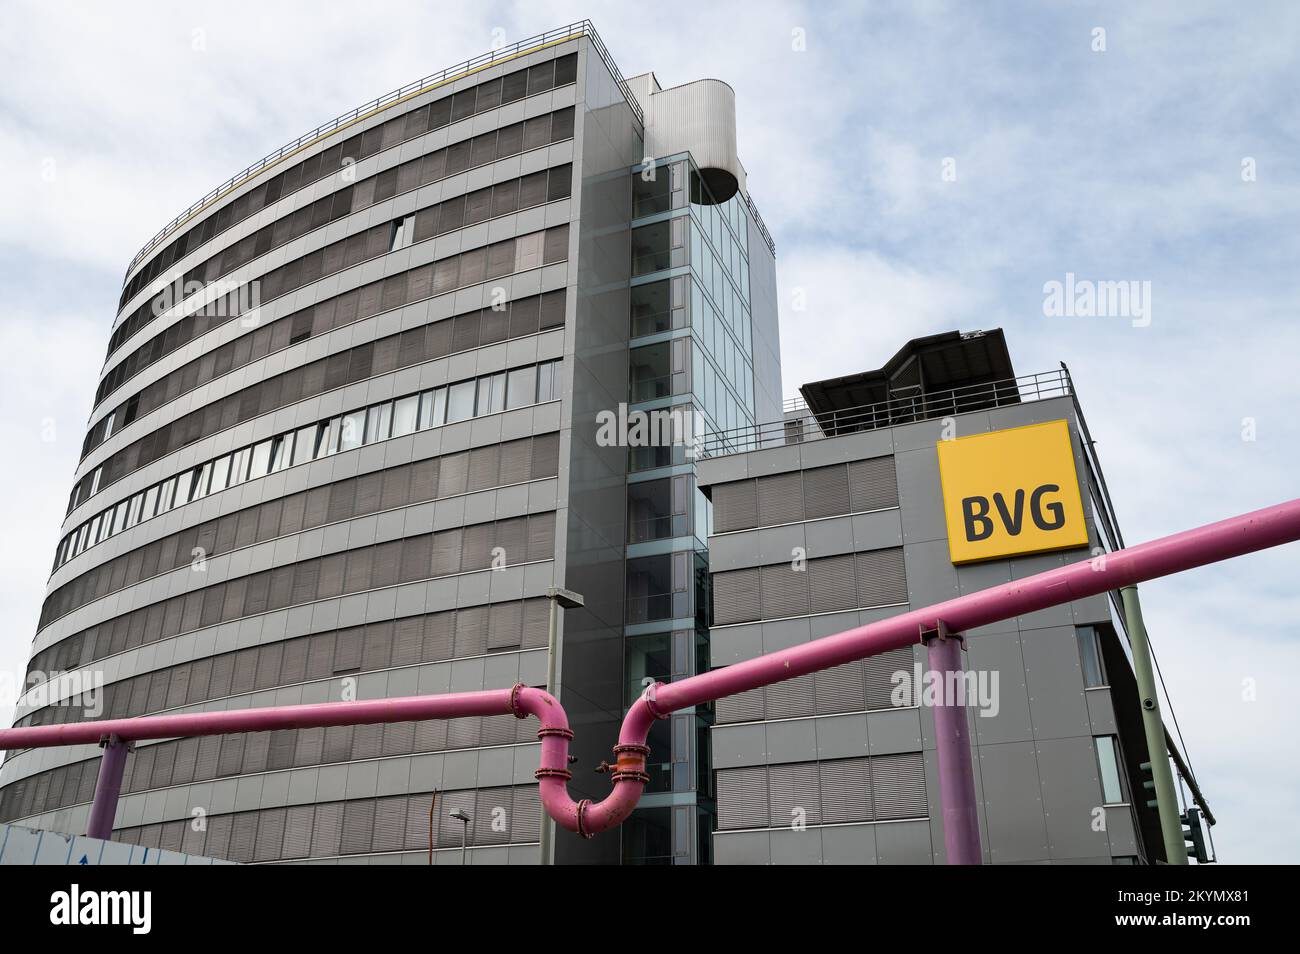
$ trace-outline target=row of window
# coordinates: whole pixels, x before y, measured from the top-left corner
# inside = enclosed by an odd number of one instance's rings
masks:
[[[447,202],[433,205],[417,213],[417,225],[424,216],[426,235],[439,234],[444,221],[450,230],[566,197],[571,191],[571,164],[538,172],[476,191]],[[241,287],[207,304],[176,322],[164,332],[144,343],[105,374],[96,391],[95,406],[132,377],[173,351],[204,333],[233,319],[249,303],[247,290]],[[411,239],[403,218],[389,223],[391,250],[400,231],[405,233],[403,244],[410,244]],[[455,214],[457,201],[463,210],[459,218]],[[352,211],[358,211],[358,200],[353,198]],[[480,218],[485,203],[489,214]],[[365,250],[369,251],[371,240],[367,237]],[[358,242],[354,247],[353,256],[357,254]],[[277,240],[272,247],[285,244]],[[430,226],[439,231],[428,232]]]
[[[554,559],[555,513],[550,512],[475,524],[402,538],[396,541],[352,549],[292,563],[196,589],[109,619],[72,638],[93,639],[96,647],[113,646],[120,637],[123,645],[149,644],[179,634],[315,601],[466,572]]]
[[[232,201],[165,246],[124,285],[118,308],[167,268],[224,231],[300,189],[346,169],[357,162],[409,140],[486,111],[576,81],[577,60],[576,53],[496,78],[399,115],[298,162]]]
[[[434,846],[441,849],[458,849],[464,844],[477,847],[536,842],[539,836],[540,804],[536,785],[507,788],[490,788],[339,801],[211,816],[204,831],[194,832],[188,819],[116,831],[113,840],[244,863],[400,851],[428,851],[431,823],[434,827]],[[450,814],[457,810],[472,820],[467,824]]]
[[[51,619],[156,575],[247,546],[343,520],[435,499],[555,475],[558,467],[558,433],[483,447],[353,477],[255,505],[180,531],[101,563],[63,584],[45,599]],[[209,487],[228,481],[251,455],[232,455],[230,473],[205,466],[192,471],[191,494],[198,491],[205,476]],[[286,459],[298,447],[297,434],[290,436],[291,446],[268,449],[268,468]],[[302,439],[304,448],[311,443],[311,434]],[[401,428],[413,422],[399,421]]]
[[[410,244],[412,233],[418,231],[422,220],[425,230],[438,227],[423,215],[442,216],[442,206],[455,206],[459,220],[464,218],[464,195],[423,210],[418,214],[379,225],[277,268],[259,280],[261,293],[270,300],[368,259]],[[463,285],[475,284],[567,258],[567,232],[562,236],[552,229],[464,252],[402,274],[407,277],[392,276],[405,289],[414,274],[428,278],[428,287],[421,289],[423,299]],[[82,458],[117,431],[133,422],[137,417],[167,401],[168,385],[161,381],[124,402],[89,429],[83,442]],[[555,197],[566,197],[572,172],[561,167],[555,177]],[[541,195],[545,198],[547,174],[543,174]],[[244,301],[236,310],[255,303]],[[350,258],[343,255],[349,248],[354,251]],[[242,286],[236,297],[251,286]],[[417,239],[422,241],[431,237],[431,233]]]
[[[419,159],[420,178],[438,172],[443,177],[572,137],[575,110],[571,107],[480,135]],[[264,302],[293,289],[286,283],[291,276],[285,269],[300,267],[307,274],[318,268],[321,252],[330,251],[331,261],[344,261],[350,265],[389,251],[390,228],[379,226],[358,234],[272,272],[262,278],[261,296]],[[128,338],[166,311],[167,296],[174,294],[167,287],[144,302],[114,330],[110,343],[110,355]],[[260,232],[249,237],[254,242],[248,247],[242,242],[187,271],[174,285],[183,286],[190,282],[211,282],[224,274],[222,260],[229,253],[233,262],[243,255],[256,257]],[[265,251],[269,251],[274,237],[274,230],[260,240]],[[335,214],[331,203],[330,214]]]
[[[406,617],[283,640],[179,664],[112,683],[101,690],[98,720],[134,717],[262,690],[352,674],[546,646],[549,607],[545,599],[528,599]],[[92,721],[82,700],[70,699],[31,712],[21,720],[23,725]],[[50,709],[56,710],[54,717],[44,714]]]
[[[79,481],[70,498],[70,508],[124,476],[195,440],[311,395],[314,383],[309,374],[326,378],[321,390],[330,390],[382,372],[362,370],[372,363],[365,353],[376,346],[367,344],[272,378],[228,396],[156,430],[107,457],[99,467]],[[458,254],[392,278],[393,301],[383,300],[383,306],[399,307],[413,296],[429,297],[429,281],[435,294],[517,272],[568,260],[568,224]],[[86,437],[92,447],[114,432],[111,414]],[[294,395],[297,387],[304,392],[286,400],[283,395]]]
[[[714,485],[711,490],[715,534],[894,507],[898,507],[898,487],[894,457],[887,456],[824,467],[771,475]]]
[[[234,363],[237,350],[246,364],[256,359],[252,343],[238,349],[241,338],[184,365],[145,387],[107,415],[87,433],[83,446],[83,455],[101,443],[108,435],[182,395],[240,366]],[[412,283],[417,274],[429,276],[429,287],[418,290],[431,294],[435,269],[430,264],[424,271],[410,270],[370,284],[357,291],[357,312],[378,313],[409,303]],[[409,223],[414,220],[414,241],[422,241],[430,237],[441,210],[448,206],[457,206],[456,222],[465,216],[463,197],[433,206],[392,224],[395,243],[410,234]],[[549,170],[553,190],[547,191],[548,172],[537,173],[539,186],[527,199],[535,205],[568,196],[571,166]],[[309,337],[311,314],[300,313],[291,326],[281,318],[267,327],[279,329],[264,336],[262,341],[273,346],[278,336],[283,347]],[[514,194],[518,194],[521,180],[512,180]],[[491,194],[497,187],[481,190]],[[300,332],[295,341],[294,328]]]
[[[726,571],[712,574],[713,625],[723,625],[767,619],[777,619],[879,606],[896,605],[909,602],[902,547],[899,547]]]
[[[275,436],[210,461],[135,494],[87,520],[61,542],[56,554],[56,565],[62,565],[90,547],[152,517],[224,489],[294,466],[372,443],[463,420],[559,399],[559,359],[486,375],[373,405]],[[288,378],[301,391],[295,401],[350,383],[354,366],[360,379],[396,368],[401,356],[398,346],[392,344],[379,350],[367,345],[300,368],[234,394],[155,433],[185,433],[177,448],[239,422],[234,416],[249,420],[265,394],[294,393],[285,383]],[[101,476],[109,461],[82,480],[90,480],[87,497],[111,483]],[[200,421],[199,433],[170,431],[175,425]],[[242,403],[247,392],[254,392],[259,403]],[[118,453],[137,450],[140,441]],[[207,416],[215,407],[223,416]],[[432,325],[413,330],[418,333],[437,326]]]
[[[795,824],[817,825],[927,817],[928,807],[922,754],[918,752],[882,756],[770,765],[716,771],[717,821],[719,829],[791,828]]]
[[[285,347],[309,337],[313,313],[305,309],[294,316],[294,325],[286,324],[288,315],[268,324],[266,334],[253,333],[249,344],[241,338],[193,360],[140,390],[93,425],[82,444],[82,459],[112,435],[157,408],[242,365],[234,364],[235,356],[243,357],[243,365],[257,360],[255,343],[267,348]],[[366,317],[436,295],[437,262],[391,276],[354,290],[357,317]],[[463,216],[464,195],[388,224],[393,245],[414,236],[417,243],[430,237],[427,223],[421,236],[421,217],[430,214],[436,219],[443,205],[458,205],[458,216]],[[573,166],[561,166],[541,174],[541,202],[566,198]],[[503,269],[509,256],[512,271],[518,264],[530,269],[529,243],[499,243],[497,262],[485,259],[484,264]],[[450,264],[443,266],[442,283],[459,284],[460,269],[471,268],[472,254],[465,262],[457,255],[455,275]],[[555,260],[559,248],[546,247],[543,239],[543,260]],[[546,185],[548,174],[554,181],[554,195],[547,194]],[[419,281],[418,296],[412,296],[412,287]],[[560,243],[558,234],[551,242]]]
[[[832,668],[719,699],[716,703],[717,723],[736,723],[797,718],[892,708],[895,685],[892,678],[897,671],[912,672],[913,654],[910,646]]]

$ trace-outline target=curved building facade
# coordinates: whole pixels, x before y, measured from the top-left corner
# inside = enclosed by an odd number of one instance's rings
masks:
[[[20,700],[16,725],[545,684],[550,586],[565,586],[587,597],[559,620],[559,687],[578,734],[574,789],[599,798],[608,784],[589,770],[609,752],[629,681],[630,626],[676,632],[689,624],[694,641],[695,604],[669,601],[668,617],[629,607],[629,486],[662,475],[691,481],[678,496],[703,501],[679,460],[640,462],[625,446],[603,446],[593,424],[599,411],[637,398],[635,334],[646,329],[634,285],[691,281],[689,229],[661,229],[703,207],[689,153],[650,165],[694,177],[696,195],[667,190],[658,228],[666,270],[639,268],[634,185],[643,181],[646,115],[587,23],[499,50],[378,102],[331,125],[224,188],[151,241],[127,272]],[[535,729],[511,716],[454,722],[296,730],[138,744],[129,758],[113,839],[242,862],[459,862],[463,837],[472,863],[538,863],[540,818]],[[551,861],[699,861],[708,838],[708,765],[689,738],[663,756],[695,767],[665,783],[663,804],[689,807],[634,834],[586,842],[561,836]],[[10,752],[0,775],[0,819],[49,829],[82,832],[99,762],[93,746]],[[710,209],[723,257],[762,256],[763,338],[775,350],[771,245],[750,240],[766,235],[745,195]],[[678,319],[655,331],[685,369],[661,393],[668,402],[690,401],[691,299],[675,294]],[[779,396],[779,364],[733,375],[731,402],[752,420],[756,393]],[[750,337],[749,289],[743,307],[727,298],[736,340]],[[667,536],[707,539],[706,512]],[[643,850],[668,838],[668,856]]]

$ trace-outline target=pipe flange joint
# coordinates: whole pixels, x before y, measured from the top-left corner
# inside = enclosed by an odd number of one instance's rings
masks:
[[[613,751],[616,756],[624,753],[639,755],[643,757],[648,757],[651,751],[648,745],[637,743],[621,743],[613,746]]]
[[[548,727],[544,726],[538,729],[537,736],[540,740],[549,737],[559,737],[569,741],[574,740],[574,734],[572,730],[562,727]]]
[[[658,706],[656,702],[656,693],[658,688],[663,684],[657,682],[647,686],[641,697],[647,708],[655,719],[660,720],[664,720],[670,718],[671,712],[663,712]]]
[[[529,714],[521,708],[519,700],[519,695],[522,690],[526,688],[523,683],[517,683],[511,689],[510,700],[510,707],[512,712],[516,718],[522,720],[527,718]]]
[[[623,769],[614,769],[611,774],[611,781],[615,784],[625,781],[639,782],[643,784],[648,785],[650,781],[650,777],[648,773],[639,770]]]
[[[539,767],[534,774],[535,778],[539,781],[545,778],[559,778],[566,782],[572,780],[572,773],[566,769],[558,768]]]
[[[576,833],[585,839],[591,839],[595,833],[587,831],[584,822],[585,813],[592,803],[589,799],[581,799],[576,806]]]

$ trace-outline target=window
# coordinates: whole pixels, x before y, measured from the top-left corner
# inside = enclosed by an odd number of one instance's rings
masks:
[[[538,386],[537,403],[542,403],[559,398],[559,386],[556,373],[559,361],[543,362],[537,366],[538,376]]]
[[[1124,803],[1123,785],[1122,787],[1118,743],[1114,736],[1096,736],[1095,742],[1104,802],[1108,804]]]
[[[212,473],[210,489],[210,493],[216,493],[226,488],[230,469],[230,457],[228,456],[220,459],[214,463]]]
[[[506,392],[506,375],[502,373],[486,376],[478,379],[478,389],[476,405],[476,415],[480,416],[498,412],[504,409]]]
[[[1078,641],[1084,684],[1088,688],[1102,687],[1107,685],[1100,644],[1100,635],[1094,626],[1082,626],[1075,629]]]
[[[251,458],[250,479],[255,479],[264,476],[269,472],[271,451],[271,441],[267,440],[260,443],[253,448]]]
[[[380,405],[374,406],[368,409],[366,417],[366,424],[365,443],[371,443],[388,439],[390,430],[392,406],[390,402]]]
[[[295,435],[292,462],[294,466],[312,460],[315,454],[319,425],[313,424],[299,430]]]
[[[537,389],[537,366],[531,366],[523,368],[515,369],[508,373],[506,407],[511,408],[516,408],[528,406],[534,403]]]
[[[472,380],[453,384],[448,390],[446,421],[450,423],[468,419],[474,416],[476,388],[476,382]]]
[[[432,391],[427,391],[420,395],[420,429],[426,429],[445,424],[447,388],[439,388]]]
[[[339,450],[346,451],[361,446],[364,440],[365,428],[365,411],[359,411],[344,415],[341,419]]]
[[[397,401],[394,406],[392,426],[392,437],[396,438],[414,432],[417,427],[419,403],[419,396],[411,396]]]

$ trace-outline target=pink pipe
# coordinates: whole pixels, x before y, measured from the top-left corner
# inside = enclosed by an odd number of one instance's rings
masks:
[[[918,642],[920,632],[946,626],[950,632],[961,633],[1008,618],[1300,539],[1300,499],[1049,571],[673,683],[651,685],[626,714],[615,750],[618,762],[611,770],[615,790],[601,802],[575,801],[568,795],[568,744],[572,736],[564,710],[547,692],[527,687],[467,693],[171,715],[0,730],[0,750],[93,743],[114,735],[124,741],[291,728],[424,720],[513,713],[521,719],[530,714],[540,720],[541,758],[537,774],[543,806],[558,825],[588,837],[622,823],[634,809],[645,786],[646,739],[655,720],[681,709]]]

